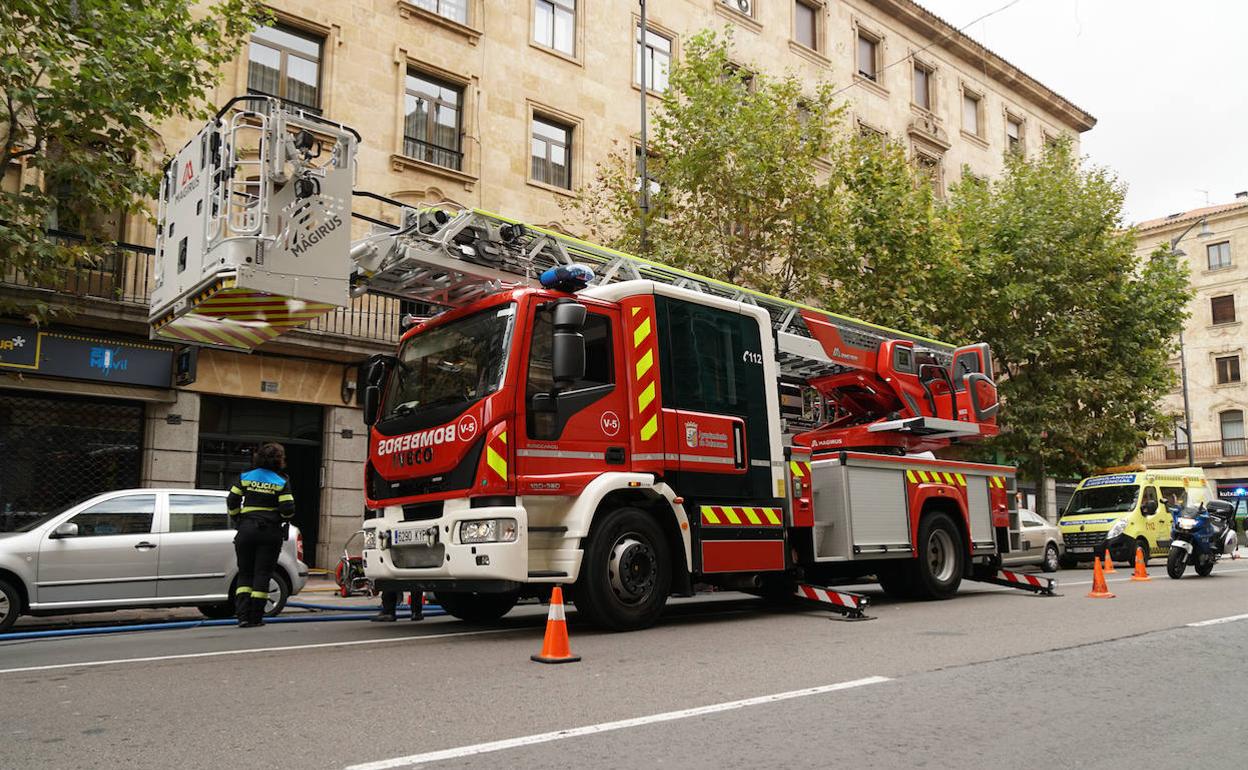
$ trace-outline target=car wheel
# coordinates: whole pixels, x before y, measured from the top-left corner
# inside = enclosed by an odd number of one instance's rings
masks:
[[[1058,548],[1054,543],[1049,543],[1046,547],[1042,564],[1042,571],[1049,573],[1057,571],[1060,565],[1060,560]]]
[[[579,578],[574,587],[574,602],[578,613],[599,627],[613,631],[627,631],[645,628],[656,622],[667,601],[673,576],[672,557],[663,531],[652,516],[636,508],[624,507],[599,516],[590,533]]]
[[[949,599],[956,593],[962,579],[965,554],[962,538],[950,515],[941,512],[933,512],[923,517],[919,529],[919,556],[911,565],[913,587],[917,597],[923,599]]]
[[[270,581],[268,599],[265,606],[265,617],[275,617],[281,613],[286,604],[291,592],[291,588],[284,575],[275,572]]]
[[[230,603],[219,603],[221,604],[199,605],[198,610],[207,618],[217,620],[231,618],[235,617],[235,606]]]
[[[16,589],[6,582],[0,580],[0,632],[8,631],[16,622],[22,607],[21,598]]]
[[[442,609],[449,614],[464,621],[472,623],[487,623],[502,619],[515,605],[519,598],[517,592],[498,593],[451,592],[437,591],[434,595]],[[413,601],[419,601],[419,591]]]
[[[1187,552],[1181,548],[1171,548],[1167,560],[1167,573],[1173,579],[1179,579],[1183,576],[1186,566]]]

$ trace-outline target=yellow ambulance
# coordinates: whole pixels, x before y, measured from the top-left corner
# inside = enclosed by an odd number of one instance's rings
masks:
[[[1108,548],[1114,562],[1133,563],[1137,546],[1144,549],[1145,556],[1165,557],[1169,548],[1173,513],[1187,506],[1196,506],[1216,498],[1201,468],[1148,469],[1137,467],[1089,477],[1080,482],[1058,521],[1065,545],[1062,567],[1072,567],[1078,562],[1089,562]]]

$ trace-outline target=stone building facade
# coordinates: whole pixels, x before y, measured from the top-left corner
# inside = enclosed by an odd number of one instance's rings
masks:
[[[1172,364],[1177,374],[1186,370],[1191,428],[1191,452],[1197,465],[1204,468],[1208,477],[1216,480],[1220,495],[1239,504],[1241,516],[1248,511],[1248,442],[1245,425],[1248,415],[1248,332],[1245,325],[1248,320],[1248,192],[1240,192],[1231,203],[1209,206],[1139,223],[1137,249],[1142,255],[1171,243],[1186,256],[1191,277],[1189,316],[1183,331],[1183,358],[1176,354]],[[1144,449],[1142,460],[1150,466],[1187,466],[1189,453],[1183,418],[1184,406],[1181,385],[1166,397],[1166,410],[1178,416],[1172,431]]]
[[[217,104],[248,91],[276,96],[361,130],[357,187],[411,203],[452,201],[575,233],[561,207],[613,147],[637,140],[643,60],[651,112],[663,97],[667,64],[681,59],[683,42],[699,30],[731,28],[743,71],[798,74],[813,85],[823,79],[842,87],[853,126],[891,136],[932,172],[942,191],[964,172],[988,178],[1001,172],[1007,150],[1036,153],[1050,137],[1079,135],[1093,126],[1093,117],[909,0],[661,0],[647,3],[647,34],[640,36],[637,0],[271,0],[275,25],[257,30],[214,94]],[[177,385],[160,366],[190,366],[190,353],[149,342],[145,325],[155,228],[140,217],[116,222],[119,247],[113,260],[76,271],[57,302],[69,311],[53,327],[37,331],[18,319],[3,320],[11,338],[51,341],[37,363],[0,351],[0,445],[26,446],[21,460],[0,471],[0,515],[24,515],[65,501],[71,490],[35,488],[28,479],[50,451],[81,478],[73,491],[85,493],[112,485],[222,486],[245,462],[248,449],[264,438],[279,438],[290,451],[310,559],[329,567],[361,517],[365,435],[351,389],[356,363],[395,344],[402,307],[393,301],[365,298],[249,354],[203,350]],[[172,155],[199,129],[177,120],[160,128],[165,150]],[[133,382],[121,383],[118,370],[69,365],[107,349],[110,362],[126,358]],[[43,290],[0,275],[0,291],[29,295]],[[7,185],[32,177],[33,169],[6,169]],[[393,218],[372,201],[362,204],[362,213]]]

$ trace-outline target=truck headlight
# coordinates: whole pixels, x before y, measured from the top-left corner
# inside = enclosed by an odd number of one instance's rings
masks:
[[[1177,521],[1180,529],[1188,530],[1195,529],[1197,525],[1197,521],[1195,519],[1188,517],[1182,517]]]
[[[1127,521],[1125,518],[1117,519],[1106,534],[1106,540],[1111,540],[1121,535],[1125,530],[1127,526]]]
[[[377,530],[370,528],[364,530],[364,550],[375,550],[377,547]]]
[[[461,522],[459,528],[460,542],[464,544],[474,544],[496,542],[514,542],[517,537],[517,520],[509,518],[474,520]]]

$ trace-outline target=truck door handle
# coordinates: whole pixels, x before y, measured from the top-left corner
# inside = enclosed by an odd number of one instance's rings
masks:
[[[141,541],[134,546],[135,550],[154,549],[157,547],[156,544],[146,541]]]
[[[732,426],[733,433],[734,455],[734,467],[738,469],[745,468],[746,464],[744,441],[744,429],[741,423],[734,422]]]

